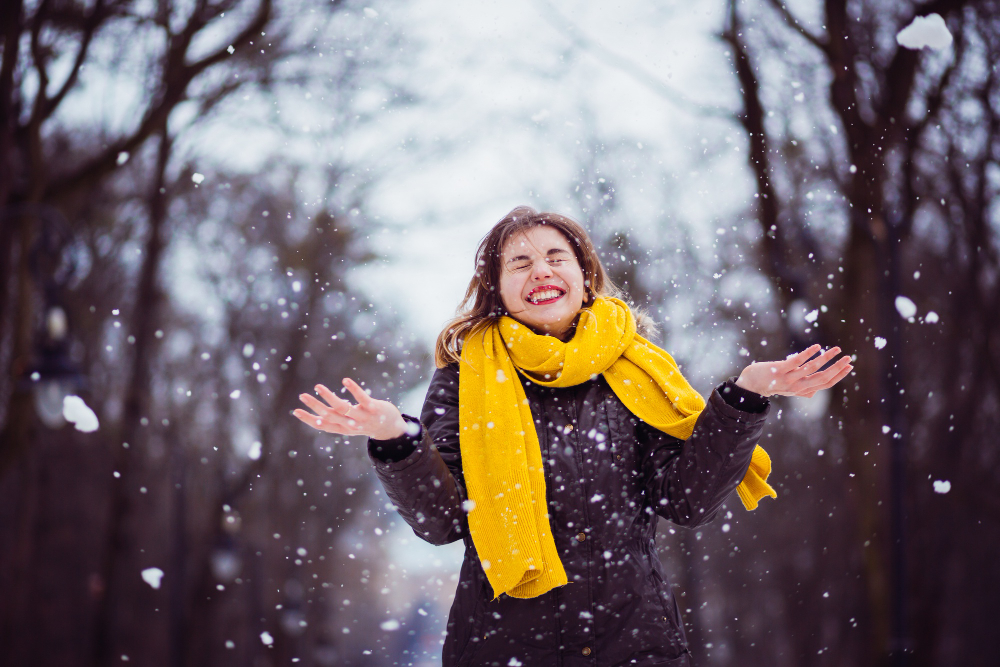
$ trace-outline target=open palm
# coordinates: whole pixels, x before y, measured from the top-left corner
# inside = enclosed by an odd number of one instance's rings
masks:
[[[353,380],[345,378],[342,383],[356,400],[356,405],[336,396],[332,391],[320,383],[315,388],[322,401],[308,394],[300,394],[299,398],[312,412],[300,408],[293,411],[293,415],[312,427],[326,432],[347,435],[363,435],[376,439],[384,440],[401,436],[407,431],[407,425],[398,408],[390,402],[373,399]]]
[[[833,347],[810,360],[822,347],[816,344],[797,354],[792,355],[783,361],[771,362],[757,362],[750,365],[743,370],[736,383],[740,387],[765,396],[779,395],[788,396],[812,397],[816,392],[832,387],[854,369],[849,356],[842,357],[825,370],[819,371],[822,367],[836,358],[841,351],[840,347]]]

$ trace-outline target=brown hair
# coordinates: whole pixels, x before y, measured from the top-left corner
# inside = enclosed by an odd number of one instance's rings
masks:
[[[547,212],[538,212],[527,206],[519,206],[508,213],[483,238],[476,253],[476,269],[458,309],[458,316],[449,322],[438,336],[435,348],[435,362],[438,368],[460,361],[462,340],[477,328],[491,324],[507,313],[500,296],[501,256],[508,240],[536,226],[548,225],[561,232],[570,244],[584,275],[585,303],[591,302],[596,296],[625,298],[625,293],[610,280],[588,234],[580,224],[563,215]],[[642,335],[655,333],[655,325],[642,311],[634,312]]]

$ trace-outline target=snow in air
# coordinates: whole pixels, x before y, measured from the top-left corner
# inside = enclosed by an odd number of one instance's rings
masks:
[[[385,631],[394,631],[399,629],[400,625],[399,621],[394,619],[390,619],[381,623],[380,628]]]
[[[89,433],[97,430],[99,426],[99,422],[97,416],[86,404],[79,396],[71,395],[63,398],[63,417],[69,422],[75,424],[76,430]]]
[[[924,321],[929,324],[939,323],[939,318],[938,314],[934,311],[929,311],[925,317],[924,316]]]
[[[897,42],[902,46],[909,49],[918,50],[925,47],[937,50],[946,48],[952,44],[953,38],[942,17],[937,12],[924,17],[915,17],[913,21],[896,35]]]
[[[154,589],[159,589],[164,573],[161,569],[155,567],[144,569],[141,573],[142,579]]]
[[[266,646],[270,646],[273,644],[274,640],[272,636],[269,632],[265,631],[260,634],[261,642]]]
[[[905,319],[908,319],[915,316],[917,312],[917,308],[915,304],[912,300],[905,296],[900,295],[895,298],[895,306],[900,315]]]
[[[812,323],[816,321],[819,313],[818,309],[815,309],[810,312],[806,314],[804,318],[806,322]]]
[[[876,337],[874,343],[874,344],[877,349],[881,349],[885,347],[886,343],[886,339],[882,337]]]
[[[204,182],[205,178],[203,174],[197,172],[192,174],[191,179],[196,185]]]
[[[933,482],[934,492],[941,494],[945,494],[949,492],[951,488],[951,483],[947,480],[935,480]]]

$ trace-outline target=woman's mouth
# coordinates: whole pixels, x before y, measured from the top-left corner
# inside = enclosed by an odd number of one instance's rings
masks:
[[[533,289],[525,299],[533,305],[544,305],[555,302],[565,294],[565,290],[561,288],[549,285],[544,285]]]

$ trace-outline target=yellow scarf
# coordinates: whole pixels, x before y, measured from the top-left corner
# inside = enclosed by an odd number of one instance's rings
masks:
[[[681,374],[672,356],[637,334],[634,319],[626,303],[614,298],[600,298],[581,312],[574,337],[565,343],[554,337],[536,334],[509,316],[467,335],[462,348],[459,385],[460,445],[464,475],[471,506],[468,514],[470,533],[485,571],[497,597],[502,593],[523,599],[537,596],[568,582],[549,525],[543,462],[533,419],[517,368],[541,386],[572,387],[602,374],[615,394],[634,415],[651,426],[680,439],[688,439],[705,402]],[[770,472],[770,459],[760,446],[754,449],[751,466],[737,490],[745,506],[752,510],[763,495],[777,495],[765,481]]]

